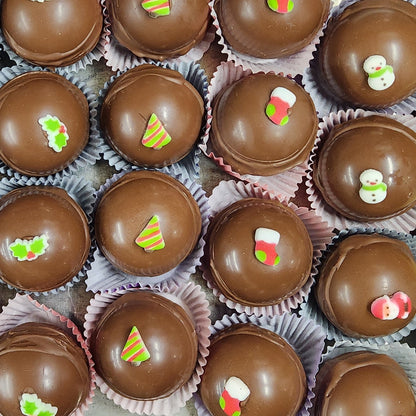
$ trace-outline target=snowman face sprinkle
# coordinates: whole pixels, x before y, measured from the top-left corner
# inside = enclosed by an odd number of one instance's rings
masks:
[[[368,74],[368,84],[370,88],[376,91],[381,91],[386,89],[390,87],[393,83],[395,79],[395,75],[392,66],[387,64],[385,57],[381,55],[371,55],[364,61],[363,66],[364,71]]]
[[[361,187],[359,191],[359,195],[362,201],[369,204],[376,204],[382,202],[386,198],[387,194],[387,185],[383,181],[383,176],[381,172],[375,169],[365,169],[360,175],[359,179],[361,183]]]

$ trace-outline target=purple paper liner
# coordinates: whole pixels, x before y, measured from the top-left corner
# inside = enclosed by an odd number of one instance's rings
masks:
[[[167,167],[161,171],[180,181],[191,193],[198,205],[201,213],[202,223],[201,234],[197,243],[193,251],[180,264],[170,271],[158,276],[148,277],[136,276],[125,273],[111,264],[104,256],[99,249],[95,250],[92,264],[86,280],[87,290],[95,292],[114,289],[127,285],[137,285],[141,287],[156,288],[160,286],[163,282],[169,281],[179,284],[189,280],[191,274],[195,273],[197,267],[200,263],[205,243],[204,236],[208,227],[209,209],[208,200],[205,195],[205,192],[199,184],[180,174],[178,175],[174,173],[173,168]],[[114,175],[105,182],[96,193],[96,208],[104,192],[116,181],[129,172],[125,171]],[[95,237],[93,237],[94,245],[96,245]]]
[[[306,399],[304,404],[297,414],[297,416],[307,416],[312,405],[312,400],[314,396],[313,389],[315,385],[315,379],[324,346],[324,340],[325,336],[322,328],[315,324],[307,318],[299,317],[293,314],[287,313],[278,316],[268,317],[257,317],[253,315],[239,314],[235,313],[231,315],[225,315],[211,326],[211,335],[215,335],[218,332],[235,324],[244,323],[250,323],[269,330],[284,338],[292,347],[300,359],[304,368],[307,380],[308,391]],[[203,404],[199,395],[195,395],[195,406],[197,410],[198,416],[210,416],[210,414]]]
[[[306,302],[302,304],[299,314],[310,319],[323,328],[326,334],[326,339],[337,342],[350,341],[366,342],[372,345],[384,345],[399,341],[410,334],[416,327],[416,315],[407,326],[398,331],[387,336],[373,337],[351,337],[344,334],[331,323],[325,316],[320,309],[316,301],[314,294],[312,289]],[[346,230],[342,230],[336,235],[328,246],[327,249],[318,260],[317,269],[318,267],[318,275],[317,279],[319,279],[319,272],[324,260],[335,246],[347,236],[358,234],[379,234],[400,240],[406,243],[411,251],[416,261],[416,237],[411,235],[392,230],[377,228],[371,228],[357,227]]]

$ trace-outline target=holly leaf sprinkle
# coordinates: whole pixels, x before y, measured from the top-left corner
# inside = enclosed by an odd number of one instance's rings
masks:
[[[21,261],[25,259],[27,257],[28,251],[26,245],[18,242],[16,242],[9,246],[9,247],[12,252],[13,256],[17,258]]]
[[[36,394],[30,394],[24,393],[20,401],[20,409],[23,415],[28,416],[54,416],[57,414],[58,408],[48,403],[44,403]]]

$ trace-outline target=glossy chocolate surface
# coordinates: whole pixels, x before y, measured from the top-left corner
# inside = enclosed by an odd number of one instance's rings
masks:
[[[101,125],[109,143],[115,151],[132,164],[149,167],[162,167],[178,161],[187,155],[191,150],[200,133],[204,111],[203,99],[195,88],[177,71],[148,64],[136,67],[126,72],[115,80],[108,91],[104,100],[101,112]],[[150,118],[152,113],[156,114],[163,127],[171,137],[171,142],[159,149],[146,147],[142,142]]]
[[[107,3],[110,16],[112,33],[118,41],[122,45],[138,56],[161,60],[186,54],[189,50],[200,42],[204,37],[210,21],[208,0],[170,0],[170,14],[166,16],[153,17],[141,6],[141,2],[134,0],[114,0]]]
[[[343,13],[329,22],[320,50],[320,63],[325,89],[328,85],[333,94],[340,100],[359,106],[376,108],[389,106],[401,101],[416,91],[416,80],[413,69],[416,65],[416,7],[406,0],[367,0],[357,2],[345,9]],[[392,67],[395,79],[392,85],[382,90],[375,90],[370,87],[367,74],[363,68],[364,61],[369,57],[374,55],[381,55],[386,59],[386,63]]]
[[[89,134],[89,108],[87,100],[81,90],[61,75],[44,71],[34,71],[25,73],[14,78],[0,88],[0,157],[3,162],[20,173],[31,176],[41,176],[55,173],[63,169],[75,160],[88,142]],[[49,115],[56,117],[66,126],[68,138],[66,145],[61,151],[56,151],[48,145],[48,134],[43,129],[38,120]]]
[[[2,31],[7,42],[14,52],[28,61],[42,66],[55,67],[66,66],[77,62],[95,47],[100,37],[103,23],[102,8],[98,0],[56,0],[43,2],[23,0],[3,0],[1,6],[1,15]]]
[[[183,308],[178,304],[161,295],[143,291],[138,291],[123,295],[116,300],[105,310],[96,327],[91,339],[91,349],[98,374],[102,377],[111,388],[121,395],[132,399],[143,400],[152,400],[168,396],[185,384],[191,376],[196,364],[198,349],[198,343],[196,333],[192,321]],[[137,365],[125,361],[120,357],[133,325],[136,326],[145,345],[150,354],[150,358]]]
[[[314,181],[326,202],[333,208],[342,215],[357,221],[375,221],[392,217],[403,213],[415,205],[416,201],[416,178],[414,174],[414,162],[416,158],[416,133],[412,130],[399,122],[382,116],[372,116],[348,121],[336,126],[331,131],[319,152],[318,163],[313,172]],[[386,186],[386,195],[384,200],[376,203],[367,203],[360,195],[360,189],[364,187],[359,177],[366,169],[374,169],[382,173],[382,181]]]
[[[88,257],[90,246],[90,238],[87,218],[79,205],[63,189],[49,186],[27,186],[13,190],[0,199],[0,245],[1,249],[0,264],[0,277],[7,283],[19,289],[31,291],[47,291],[62,286],[78,274]],[[33,260],[25,260],[21,261],[14,257],[9,247],[16,239],[29,240],[42,235],[46,235],[48,244],[45,253]]]
[[[214,337],[209,348],[209,354],[200,386],[200,395],[205,406],[213,416],[224,416],[224,411],[220,408],[219,400],[228,379],[232,376],[240,378],[250,390],[250,394],[247,399],[240,403],[241,413],[247,416],[269,416],[278,414],[283,416],[296,415],[303,404],[306,394],[306,376],[301,362],[292,348],[285,340],[278,335],[270,331],[251,324],[237,324],[218,333]]]
[[[177,180],[165,174],[153,171],[133,171],[123,176],[108,188],[102,197],[96,212],[95,221],[95,231],[98,244],[105,257],[115,266],[127,273],[142,276],[154,276],[162,274],[174,268],[185,259],[197,243],[201,229],[201,215],[197,203],[185,186]],[[135,243],[136,239],[154,215],[159,216],[160,228],[166,245],[163,249],[150,252],[146,251]]]
[[[23,393],[36,394],[42,401],[58,408],[57,416],[68,416],[86,400],[90,389],[90,379],[89,370],[85,353],[77,343],[66,333],[53,325],[40,323],[29,322],[20,325],[0,336],[0,365],[2,370],[0,374],[0,414],[11,416],[21,416],[22,412],[19,404]]]
[[[264,176],[273,175],[289,169],[303,162],[308,156],[314,142],[318,126],[318,120],[313,102],[308,94],[295,82],[287,78],[272,74],[255,74],[244,77],[222,90],[216,98],[214,103],[211,136],[211,140],[216,156],[221,156],[237,172],[243,174],[251,174]],[[272,91],[278,87],[282,87],[294,93],[296,97],[296,103],[288,111],[289,120],[285,125],[279,125],[270,120],[266,113],[266,108],[269,102]]]
[[[311,42],[321,28],[328,15],[330,2],[326,0],[295,0],[293,9],[287,13],[276,12],[269,8],[266,0],[216,0],[215,6],[223,35],[232,48],[241,53],[260,58],[277,58],[294,54],[302,49]]]
[[[313,416],[351,415],[360,416],[370,416],[391,415],[416,416],[416,406],[414,394],[409,380],[405,372],[398,363],[387,355],[366,351],[356,351],[341,355],[324,363],[317,375],[317,384],[315,390],[317,396]]]
[[[413,318],[415,314],[416,294],[416,263],[409,248],[405,242],[377,234],[367,235],[351,235],[338,244],[325,261],[319,275],[316,291],[316,298],[321,309],[330,321],[345,334],[354,337],[370,337],[387,335],[396,332],[407,325]],[[373,301],[385,295],[390,297],[400,291],[408,295],[413,304],[406,319],[397,318],[390,320],[383,320],[376,317],[371,313],[371,305]]]
[[[312,244],[305,226],[291,209],[274,200],[266,200],[254,198],[246,198],[231,205],[214,217],[210,225],[207,246],[210,270],[215,284],[226,297],[238,303],[254,306],[277,304],[296,293],[303,285],[309,277],[312,261]],[[280,232],[280,240],[275,249],[280,257],[280,262],[276,265],[267,265],[258,260],[255,255],[255,232],[258,227],[268,228]]]

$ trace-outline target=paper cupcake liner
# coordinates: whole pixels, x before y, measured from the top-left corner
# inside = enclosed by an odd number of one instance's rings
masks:
[[[95,200],[94,195],[95,190],[89,182],[81,177],[69,176],[62,176],[64,177],[32,178],[27,179],[21,178],[3,178],[0,182],[0,198],[12,190],[26,186],[54,186],[64,189],[71,197],[82,209],[86,215],[91,234],[92,226],[92,218],[93,208]],[[36,295],[51,295],[66,290],[82,280],[86,277],[87,271],[91,268],[91,264],[93,260],[93,254],[96,247],[93,241],[91,241],[91,248],[87,259],[78,274],[64,285],[49,291],[40,292],[32,291],[23,291],[6,283],[0,279],[0,283],[7,285],[8,288],[22,293]]]
[[[312,289],[306,302],[302,304],[299,315],[307,317],[323,328],[326,334],[327,340],[333,340],[338,342],[343,341],[353,341],[366,342],[372,345],[383,345],[399,341],[408,336],[416,327],[416,317],[404,328],[387,336],[373,337],[351,337],[344,334],[338,329],[328,320],[320,309],[317,303]],[[341,230],[333,239],[330,245],[328,245],[327,249],[317,261],[318,275],[324,261],[336,244],[348,236],[358,234],[379,234],[400,240],[406,243],[411,251],[416,260],[416,238],[408,234],[402,233],[392,230],[376,228],[370,228],[358,227],[347,230]]]
[[[214,154],[210,141],[209,136],[211,130],[212,116],[212,104],[215,97],[223,88],[232,84],[238,80],[251,74],[253,72],[249,69],[245,69],[241,66],[236,66],[231,62],[226,62],[219,65],[213,75],[208,91],[207,127],[201,143],[199,146],[205,155],[215,161],[218,166],[227,173],[241,180],[258,185],[271,192],[284,195],[290,198],[294,196],[298,187],[306,173],[307,165],[307,161],[279,174],[270,176],[263,176],[244,174],[239,174],[219,156]]]
[[[69,81],[80,89],[87,99],[89,107],[89,121],[90,125],[88,142],[76,159],[70,164],[59,172],[43,177],[52,178],[56,176],[69,175],[76,173],[81,168],[94,165],[100,158],[99,146],[100,142],[96,119],[98,102],[96,95],[93,92],[84,82],[79,81],[76,74],[67,73],[60,69],[56,69],[56,73],[64,77]],[[41,67],[15,66],[10,68],[6,67],[0,71],[0,87],[19,75],[29,72],[38,71],[50,71]],[[24,175],[7,166],[4,162],[0,160],[0,174],[12,176],[18,179],[27,179],[31,177]]]
[[[107,65],[114,71],[124,70],[129,69],[146,62],[146,58],[139,58],[128,49],[121,45],[119,43],[112,34],[111,29],[111,24],[107,7],[105,5],[105,0],[102,0],[104,7],[104,24],[105,30],[104,56]],[[211,25],[207,30],[205,37],[186,54],[175,58],[166,59],[162,62],[173,64],[173,63],[177,64],[194,62],[200,60],[205,52],[208,50],[215,37],[215,30]]]
[[[181,175],[176,175],[172,173],[172,169],[166,168],[163,172],[173,177],[186,186],[198,204],[201,213],[202,223],[201,234],[195,247],[191,253],[177,266],[173,269],[161,275],[149,277],[136,276],[125,273],[111,264],[104,256],[99,249],[95,250],[92,264],[86,280],[87,290],[94,292],[118,288],[129,284],[152,288],[159,287],[162,282],[170,281],[179,284],[189,280],[191,274],[195,272],[203,253],[205,242],[203,237],[208,227],[209,207],[205,192],[200,185]],[[122,172],[114,175],[103,184],[97,192],[96,207],[105,191],[115,182],[128,172]],[[94,245],[96,245],[95,238]]]
[[[277,68],[286,75],[294,76],[298,74],[302,74],[306,68],[307,68],[321,36],[326,23],[317,33],[311,43],[298,52],[285,57],[269,59],[262,59],[257,57],[253,57],[236,51],[229,45],[223,36],[217,14],[214,8],[214,2],[217,0],[211,0],[209,3],[213,20],[213,25],[216,31],[218,44],[221,48],[221,52],[227,56],[227,61],[231,61],[235,62],[236,66],[241,66],[245,70],[250,70],[253,72],[266,72],[271,71],[275,72]]]
[[[208,108],[208,100],[207,96],[208,86],[208,82],[207,77],[200,65],[192,62],[174,63],[150,61],[142,60],[141,64],[151,64],[177,71],[196,89],[204,100],[205,114],[202,123],[201,132],[199,137],[203,136],[207,127],[206,116]],[[190,153],[184,158],[179,161],[169,165],[175,175],[181,174],[193,180],[199,177],[200,168],[199,164],[200,150],[195,144]],[[108,144],[104,137],[99,138],[99,147],[104,159],[118,171],[137,169],[138,167],[127,161]],[[107,82],[99,94],[100,102],[100,112],[102,103],[107,92],[112,83],[121,75],[127,71],[128,70],[120,71]],[[154,170],[164,171],[162,167]],[[197,138],[196,143],[201,139]],[[138,169],[144,169],[143,166]]]
[[[402,232],[407,233],[415,228],[416,220],[416,208],[412,208],[403,214],[384,220],[368,222],[365,221],[361,222],[352,220],[345,217],[338,213],[324,201],[320,192],[315,185],[313,179],[312,172],[315,168],[319,152],[323,142],[327,137],[332,128],[337,125],[349,120],[360,118],[376,114],[381,114],[370,111],[365,111],[361,109],[354,110],[350,109],[345,112],[332,113],[325,117],[319,125],[318,136],[311,154],[308,165],[309,169],[306,176],[306,191],[312,208],[331,226],[339,230],[354,227],[372,227],[393,229]],[[398,121],[416,132],[416,118],[410,115],[384,115]]]
[[[252,315],[240,314],[235,314],[230,315],[226,315],[221,319],[215,322],[211,328],[211,336],[235,324],[244,323],[250,323],[271,331],[285,339],[292,347],[300,359],[304,368],[306,374],[308,387],[307,396],[304,404],[297,414],[297,416],[305,416],[309,415],[308,409],[311,408],[314,395],[312,391],[315,385],[315,379],[324,345],[324,333],[321,328],[306,318],[300,318],[293,314],[284,313],[283,315],[271,317],[257,317]],[[203,404],[199,395],[195,395],[195,406],[197,410],[198,416],[210,416],[210,414]]]
[[[190,282],[179,286],[170,282],[162,285],[155,293],[166,295],[172,300],[172,296],[185,308],[194,322],[198,340],[198,356],[196,368],[190,380],[182,387],[166,398],[147,401],[129,399],[120,395],[110,388],[97,373],[97,384],[103,394],[118,405],[132,413],[162,415],[171,415],[175,413],[186,404],[196,390],[201,378],[208,353],[210,331],[209,304],[200,286]],[[96,325],[106,307],[123,294],[145,289],[128,285],[116,291],[97,294],[91,300],[85,317],[84,332],[88,345]]]
[[[228,307],[235,310],[240,313],[253,314],[256,316],[269,316],[280,315],[297,308],[304,300],[307,296],[314,282],[317,271],[316,266],[316,259],[320,257],[327,244],[331,241],[333,234],[331,230],[322,219],[312,211],[304,207],[298,207],[286,199],[278,197],[254,185],[241,182],[229,181],[222,181],[213,191],[209,198],[209,202],[212,217],[233,203],[244,198],[256,198],[270,200],[277,200],[293,210],[296,215],[301,219],[307,229],[313,245],[313,255],[314,259],[310,275],[304,286],[297,293],[278,304],[266,306],[258,306],[254,307],[240,304],[226,297],[219,289],[216,285],[209,268],[206,253],[202,262],[203,277],[206,281],[208,286],[217,298]]]
[[[88,53],[78,61],[72,64],[67,66],[58,67],[55,69],[59,69],[60,73],[72,74],[84,69],[88,66],[99,60],[104,54],[105,46],[105,38],[104,23],[103,28],[99,41],[93,50]],[[17,65],[28,66],[33,66],[33,64],[15,53],[10,47],[6,41],[4,37],[3,33],[0,29],[0,43],[3,49],[11,60],[13,60]],[[105,0],[97,0],[100,4],[103,9]]]
[[[14,298],[9,300],[8,304],[5,306],[0,314],[0,334],[2,334],[18,325],[28,322],[46,323],[55,325],[71,336],[83,350],[85,353],[88,364],[90,377],[90,388],[89,395],[70,416],[82,416],[87,411],[93,400],[94,394],[96,375],[94,368],[94,364],[92,360],[91,354],[81,333],[74,322],[50,308],[34,300],[29,295],[21,295],[17,294]]]
[[[309,93],[315,104],[319,116],[323,117],[328,114],[340,111],[346,111],[353,106],[333,96],[328,90],[326,80],[323,79],[319,66],[319,55],[320,45],[322,41],[322,36],[316,49],[313,53],[313,57],[308,68],[303,72],[303,81],[305,90]],[[410,96],[401,102],[392,106],[382,109],[372,110],[380,113],[395,114],[410,114],[416,109],[416,93]],[[349,6],[360,0],[342,0],[339,5],[331,9],[328,20],[338,16]],[[416,0],[403,0],[407,1],[416,6]],[[325,28],[323,35],[325,37]]]

